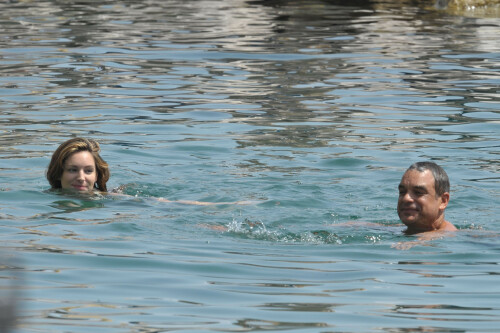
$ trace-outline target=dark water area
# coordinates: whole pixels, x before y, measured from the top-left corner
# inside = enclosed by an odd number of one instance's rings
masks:
[[[15,303],[18,322],[11,332],[148,332],[187,331],[245,332],[250,331],[342,332],[497,332],[500,319],[498,278],[499,271],[500,20],[495,11],[459,13],[437,9],[433,1],[148,1],[11,1],[0,3],[0,308],[0,323],[12,319],[8,305]],[[445,216],[460,229],[453,236],[422,242],[415,236],[405,236],[396,212],[397,187],[405,169],[415,161],[434,160],[447,171],[451,181],[451,200]],[[71,195],[50,191],[45,174],[52,153],[61,142],[78,135],[98,140],[112,173],[107,187],[125,195]],[[162,202],[159,198],[221,203],[207,206]]]

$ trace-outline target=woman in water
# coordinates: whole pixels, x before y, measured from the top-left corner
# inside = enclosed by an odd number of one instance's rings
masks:
[[[102,192],[107,192],[107,188],[106,184],[109,179],[110,175],[108,164],[99,156],[100,148],[99,143],[95,140],[83,138],[73,138],[61,144],[53,154],[47,172],[47,178],[50,184],[53,189],[73,190],[79,192],[91,192],[95,190]]]
[[[107,193],[107,188],[106,184],[110,177],[109,167],[99,154],[100,150],[100,146],[98,142],[92,139],[81,138],[77,137],[66,141],[59,146],[53,154],[52,158],[47,171],[47,178],[52,188],[83,193],[90,193],[95,191]],[[184,204],[205,205],[236,204],[247,204],[251,202],[242,201],[234,202],[215,202],[217,203],[184,200],[172,201],[162,198],[155,199],[162,202],[172,202]],[[118,190],[113,190],[114,194],[119,194]],[[126,196],[124,193],[120,195]]]

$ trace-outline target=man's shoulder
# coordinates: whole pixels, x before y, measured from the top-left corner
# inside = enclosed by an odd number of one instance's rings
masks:
[[[448,221],[444,221],[443,224],[442,228],[438,229],[440,230],[445,231],[454,231],[458,230],[452,223]]]

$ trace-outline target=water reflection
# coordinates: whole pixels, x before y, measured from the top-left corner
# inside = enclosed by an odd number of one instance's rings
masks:
[[[311,323],[303,322],[283,322],[267,320],[263,320],[254,318],[246,318],[236,321],[235,325],[239,326],[247,331],[264,330],[285,330],[289,329],[310,328],[316,328],[331,327],[333,326],[326,323],[319,323],[309,322]]]
[[[437,140],[440,144],[455,139],[462,134],[456,124],[476,121],[493,125],[497,118],[496,112],[476,120],[467,109],[477,101],[497,99],[494,64],[480,54],[471,57],[455,56],[459,52],[466,54],[472,51],[493,52],[499,48],[487,38],[476,38],[488,28],[487,35],[495,35],[499,25],[477,25],[472,22],[450,31],[449,24],[436,24],[437,13],[421,5],[419,10],[411,10],[411,0],[402,9],[391,2],[366,2],[371,10],[357,5],[343,6],[335,2],[320,1],[304,4],[288,1],[215,3],[207,1],[196,1],[188,8],[179,2],[151,2],[140,4],[125,1],[117,4],[107,3],[96,6],[84,3],[60,2],[40,2],[25,4],[3,4],[4,13],[9,14],[10,29],[4,32],[3,60],[22,59],[11,65],[17,75],[23,71],[35,79],[19,83],[5,91],[4,100],[36,109],[38,115],[16,113],[17,124],[37,127],[32,136],[25,138],[13,134],[3,138],[17,145],[22,141],[33,142],[40,139],[39,130],[55,134],[53,117],[75,134],[109,132],[111,125],[123,127],[123,131],[150,133],[147,124],[171,124],[171,113],[184,113],[205,108],[231,114],[229,118],[214,123],[245,123],[260,129],[239,132],[237,140],[241,148],[252,146],[326,147],[333,146],[354,147],[356,142],[372,143],[371,147],[383,150],[391,147],[422,148]],[[33,84],[38,91],[36,101],[30,99]],[[466,120],[461,116],[462,110],[470,113]],[[127,130],[130,123],[135,124],[135,130]],[[45,38],[35,38],[42,32]],[[26,49],[26,44],[37,46]],[[462,82],[465,73],[468,81]]]
[[[73,330],[154,331],[175,329],[233,331],[302,329],[307,330],[369,331],[382,330],[394,332],[471,331],[484,329],[500,311],[494,303],[497,268],[498,233],[493,234],[498,208],[498,75],[500,26],[497,19],[455,16],[433,9],[433,1],[265,1],[105,1],[13,1],[0,3],[0,156],[2,244],[28,256],[28,277],[24,331],[56,330],[64,326]],[[390,245],[409,238],[401,235],[394,208],[399,172],[415,159],[435,159],[453,174],[454,199],[449,213],[466,232],[401,254]],[[104,155],[113,167],[113,186],[138,199],[96,198],[92,200],[41,192],[48,187],[43,175],[53,148],[69,136],[93,136],[101,142]],[[157,197],[226,201],[255,199],[260,203],[247,207],[173,207],[147,199]],[[366,220],[385,224],[379,228],[333,226],[338,222]]]
[[[19,256],[14,252],[6,247],[2,246],[0,250],[0,332],[4,333],[11,332],[17,323],[19,315],[19,305],[24,282],[22,273],[23,271],[22,262]]]

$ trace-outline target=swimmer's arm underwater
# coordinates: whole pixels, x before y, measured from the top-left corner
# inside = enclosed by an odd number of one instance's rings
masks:
[[[446,237],[453,237],[457,228],[453,226],[449,226],[440,230],[423,232],[416,234],[418,236],[417,240],[409,241],[404,241],[395,243],[390,247],[400,250],[407,250],[415,246],[429,246],[429,242]],[[391,227],[395,229],[393,231],[400,230],[399,226],[385,224],[381,223],[377,223],[360,221],[350,221],[339,223],[331,224],[331,226],[338,227],[346,227],[381,228],[379,227],[387,228]],[[406,231],[403,230],[402,232],[407,234]]]
[[[166,199],[162,197],[151,197],[149,198],[160,202],[175,203],[189,205],[209,206],[218,205],[245,205],[257,203],[254,201],[245,201],[223,202],[208,202],[192,200],[172,200]],[[131,198],[131,197],[138,198],[131,195],[126,194],[122,193],[123,186],[114,189],[107,194],[126,197]]]
[[[161,202],[175,203],[191,205],[211,206],[214,205],[234,205],[232,204],[241,205],[245,205],[255,203],[251,201],[245,201],[225,202],[205,202],[201,201],[181,200],[169,200],[162,197],[156,199]]]
[[[425,232],[418,234],[418,237],[416,241],[408,241],[395,243],[390,247],[402,250],[407,250],[415,246],[429,246],[428,242],[433,241],[431,240],[441,239],[445,237],[454,237],[457,230],[456,228],[453,230],[442,230]]]

